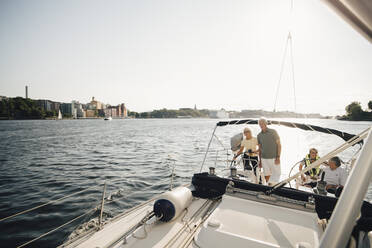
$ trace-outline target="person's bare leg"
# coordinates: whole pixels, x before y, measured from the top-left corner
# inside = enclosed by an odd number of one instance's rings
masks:
[[[270,177],[270,176],[265,176],[265,179],[268,184]]]

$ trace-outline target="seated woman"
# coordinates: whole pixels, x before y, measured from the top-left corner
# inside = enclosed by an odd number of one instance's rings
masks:
[[[305,186],[315,187],[316,185],[316,181],[321,173],[321,170],[319,165],[318,167],[314,168],[309,171],[308,171],[301,175],[301,178],[304,183]],[[318,153],[317,149],[313,148],[312,147],[309,151],[309,155],[308,153],[300,164],[299,169],[301,171],[312,163],[319,159]]]
[[[331,158],[328,163],[328,167],[327,165],[324,169],[325,174],[324,179],[324,180],[327,184],[326,185],[326,190],[331,193],[335,193],[337,189],[339,190],[343,188],[346,182],[348,176],[347,171],[343,168],[339,166],[341,166],[341,162],[340,158],[336,156]]]
[[[243,159],[244,163],[244,170],[253,170],[256,175],[256,170],[258,159],[258,145],[257,138],[252,136],[252,132],[249,128],[245,128],[244,131],[245,138],[241,141],[241,145],[240,149],[237,153],[234,158],[234,160],[244,151]]]

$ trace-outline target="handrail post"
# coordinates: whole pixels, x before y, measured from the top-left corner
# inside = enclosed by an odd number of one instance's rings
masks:
[[[173,185],[174,177],[175,165],[175,161],[174,159],[174,164],[172,169],[171,178],[170,186],[170,190],[173,190]]]
[[[104,185],[102,197],[101,207],[100,211],[99,224],[100,229],[102,225],[103,210],[104,208],[104,201],[106,190],[106,183],[105,181]]]
[[[208,144],[206,152],[204,156],[204,157],[200,170],[201,173],[208,153],[210,146],[214,136],[216,130],[218,126],[216,125],[213,131],[212,135]]]

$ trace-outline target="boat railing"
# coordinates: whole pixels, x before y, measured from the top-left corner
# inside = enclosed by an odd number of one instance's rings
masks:
[[[259,159],[252,159],[251,157],[247,158],[244,158],[244,155],[242,155],[243,166],[245,166],[245,162],[248,161],[252,161],[256,162],[257,166],[259,161],[257,160]],[[251,168],[252,171],[254,169],[252,165],[250,164],[252,163],[248,163],[248,164]]]
[[[18,216],[26,214],[49,205],[51,205],[65,201],[65,200],[83,193],[92,190],[99,188],[103,185],[103,189],[102,198],[100,204],[97,206],[88,210],[82,214],[72,219],[57,227],[42,234],[37,237],[30,240],[16,247],[19,248],[24,247],[48,235],[57,231],[62,228],[83,217],[98,211],[100,211],[98,223],[99,224],[93,227],[95,229],[100,229],[103,224],[103,216],[105,204],[106,200],[108,205],[108,203],[112,203],[119,199],[125,196],[119,192],[122,190],[113,193],[106,197],[106,182],[102,183],[104,184],[100,184],[90,187],[84,189],[62,197],[57,199],[46,202],[34,207],[18,212],[6,217],[0,219],[0,222],[3,222],[9,220]],[[113,199],[112,195],[117,196]]]
[[[64,196],[60,198],[43,203],[31,208],[18,212],[6,217],[0,219],[0,223],[9,220],[18,216],[26,214],[49,205],[60,203],[68,199],[78,195],[92,190],[96,190],[103,187],[102,196],[99,204],[80,215],[53,229],[44,233],[39,236],[24,243],[16,247],[19,248],[24,247],[48,235],[53,233],[77,220],[94,213],[99,211],[98,222],[94,221],[93,225],[89,225],[89,229],[88,232],[92,230],[99,230],[104,224],[104,217],[103,217],[105,205],[111,204],[124,197],[124,196],[128,197],[128,194],[123,194],[122,190],[120,189],[111,193],[107,195],[106,192],[107,185],[105,181],[103,183],[95,185],[73,193]],[[176,159],[172,158],[169,154],[164,163],[174,163],[171,167],[171,175],[169,188],[172,190],[174,186],[175,169],[176,165]],[[112,218],[115,219],[121,215],[119,215]],[[148,201],[154,200],[156,198],[153,198]]]

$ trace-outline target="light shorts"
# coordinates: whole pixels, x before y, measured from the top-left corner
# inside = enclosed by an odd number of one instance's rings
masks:
[[[281,170],[281,166],[280,164],[276,165],[275,162],[275,158],[271,159],[265,159],[263,158],[261,159],[264,176],[270,176],[270,182],[279,182],[280,180]]]

